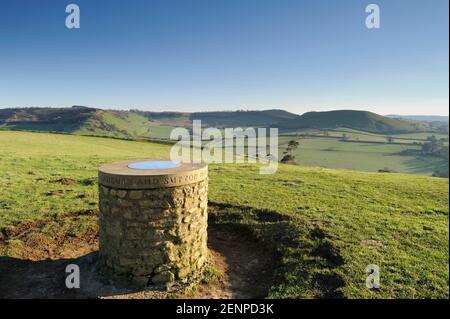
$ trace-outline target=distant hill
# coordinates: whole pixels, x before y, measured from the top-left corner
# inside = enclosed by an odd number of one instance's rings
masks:
[[[30,108],[0,109],[0,128],[17,130],[38,131],[61,132],[85,135],[104,136],[122,138],[148,138],[152,137],[157,138],[168,135],[168,128],[159,123],[150,121],[145,117],[133,112],[125,111],[103,110],[92,108],[77,106],[70,108]]]
[[[400,119],[407,120],[423,122],[436,122],[449,123],[449,117],[447,116],[442,116],[422,115],[387,115],[387,117]]]
[[[286,120],[299,118],[299,115],[282,110],[272,109],[274,110],[252,111],[228,111],[206,112],[183,113],[171,112],[154,112],[134,111],[145,116],[149,119],[173,124],[177,123],[181,124],[192,125],[192,120],[201,120],[203,125],[221,128],[228,127],[268,126],[276,125]]]
[[[213,112],[193,113],[190,118],[202,120],[202,122],[209,126],[220,127],[229,127],[252,126],[272,126],[277,125],[287,120],[295,119],[299,117],[298,115],[282,110],[266,110],[264,111],[246,111],[224,112]]]
[[[14,108],[0,109],[0,125],[7,126],[13,129],[18,129],[44,131],[53,131],[70,132],[75,131],[82,127],[87,120],[94,115],[97,110],[93,108],[75,106],[71,108],[40,108],[36,107],[28,108]]]
[[[107,110],[91,108],[82,106],[76,106],[69,108],[18,108],[0,109],[0,128],[7,129],[58,132],[63,132],[84,135],[106,136],[122,138],[168,138],[171,130],[175,127],[192,127],[192,120],[201,120],[204,127],[211,126],[220,128],[229,127],[277,127],[282,131],[289,131],[310,128],[324,129],[347,128],[382,134],[416,132],[430,130],[430,126],[419,123],[386,117],[371,112],[347,110],[324,112],[309,112],[300,116],[283,110],[245,111],[199,112],[192,113],[182,112],[154,112],[134,110],[126,111]]]
[[[432,132],[436,132],[444,134],[448,134],[449,130],[449,116],[440,116],[418,115],[387,115],[387,117],[392,118],[403,120],[414,124],[419,125],[424,128],[424,130]]]
[[[308,112],[294,119],[285,121],[281,124],[281,129],[290,130],[305,128],[332,129],[342,127],[376,133],[386,134],[401,133],[416,132],[424,130],[426,128],[419,124],[383,116],[367,111],[343,110],[336,110],[338,111],[318,112]]]

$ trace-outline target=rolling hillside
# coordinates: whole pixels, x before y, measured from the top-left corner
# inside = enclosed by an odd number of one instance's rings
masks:
[[[281,125],[282,128],[292,130],[302,128],[308,128],[331,129],[342,127],[375,133],[389,134],[400,133],[405,133],[421,131],[425,129],[420,123],[413,123],[401,120],[386,117],[370,112],[365,111],[343,110],[336,110],[338,111],[320,112],[308,112],[297,118],[290,120],[284,121]]]
[[[387,117],[400,119],[412,121],[421,122],[439,122],[448,124],[449,122],[449,116],[437,116],[417,115],[398,115],[392,114],[394,115],[387,115]]]
[[[254,126],[258,127],[271,126],[280,126],[284,121],[298,118],[298,115],[281,110],[266,110],[264,111],[245,111],[223,112],[206,112],[192,113],[190,117],[192,119],[199,119],[207,125],[217,127],[231,127]]]
[[[26,130],[45,131],[68,132],[73,132],[83,127],[88,119],[94,116],[97,110],[92,108],[74,106],[71,108],[40,108],[36,107],[28,108],[14,108],[0,109],[0,128],[5,127],[11,129]]]
[[[38,131],[51,132],[61,132],[82,135],[103,136],[121,138],[154,138],[158,139],[163,138],[168,138],[170,132],[173,127],[154,121],[149,120],[145,117],[134,112],[126,111],[103,110],[77,106],[70,108],[35,108],[13,109],[0,109],[0,128],[14,130]]]
[[[177,124],[175,123],[188,126],[192,125],[192,120],[201,120],[203,125],[221,128],[230,127],[269,126],[277,125],[286,120],[295,119],[299,117],[298,115],[282,110],[275,110],[251,111],[228,111],[206,112],[183,113],[175,112],[152,112],[134,111],[139,114],[143,115],[150,120],[154,120],[166,123]]]
[[[324,112],[308,112],[301,116],[281,110],[249,111],[200,112],[192,113],[170,112],[151,112],[135,110],[127,111],[103,110],[77,106],[70,108],[34,108],[0,109],[0,128],[21,130],[63,132],[85,135],[105,136],[125,138],[168,138],[171,129],[178,126],[191,127],[193,120],[201,120],[203,126],[224,127],[277,127],[282,131],[293,131],[308,128],[323,129],[346,128],[381,134],[393,134],[427,131],[431,128],[420,123],[415,123],[386,117],[369,112],[348,110]]]

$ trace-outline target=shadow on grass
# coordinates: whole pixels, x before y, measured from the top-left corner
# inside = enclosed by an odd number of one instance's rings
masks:
[[[0,295],[0,299],[6,298],[23,299],[39,299],[54,298],[58,299],[73,298],[95,298],[132,293],[138,291],[133,289],[116,287],[105,278],[101,274],[97,269],[96,264],[98,253],[93,252],[80,257],[69,259],[47,260],[41,260],[37,261],[20,259],[8,257],[0,257]],[[74,264],[79,266],[80,272],[80,289],[68,289],[65,283],[67,274],[66,267],[70,264]]]

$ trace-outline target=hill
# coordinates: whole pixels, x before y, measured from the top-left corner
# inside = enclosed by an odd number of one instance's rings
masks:
[[[224,165],[210,165],[209,210],[209,232],[229,228],[244,232],[275,255],[273,262],[274,270],[268,269],[261,276],[275,275],[275,280],[266,292],[267,297],[280,298],[449,298],[448,278],[449,192],[448,179],[388,173],[368,173],[280,164],[277,174],[259,176],[257,164],[229,164]],[[7,265],[15,275],[7,278],[25,284],[32,266],[39,275],[31,284],[36,288],[49,281],[42,274],[44,268],[38,261],[49,263],[69,259],[74,262],[96,250],[98,197],[97,170],[101,163],[128,159],[147,158],[168,158],[169,146],[149,142],[127,141],[114,139],[43,133],[0,131],[0,190],[0,265]],[[369,290],[365,285],[367,264],[375,264],[380,267],[381,285],[380,290]],[[28,291],[49,293],[47,289],[29,289]],[[239,250],[242,241],[234,241],[235,251]],[[0,295],[7,296],[8,288],[6,284]]]
[[[448,135],[449,131],[449,116],[433,116],[413,115],[409,116],[395,115],[388,115],[387,117],[398,119],[412,123],[415,125],[419,125],[428,131],[435,132]]]
[[[175,127],[192,127],[192,120],[201,120],[204,127],[211,126],[220,128],[229,127],[277,127],[282,131],[293,131],[308,128],[323,129],[346,128],[382,134],[389,134],[419,132],[431,129],[428,125],[386,117],[374,113],[363,111],[344,110],[325,112],[309,112],[300,116],[283,110],[245,111],[197,112],[192,113],[182,112],[154,112],[134,110],[127,111],[105,110],[77,106],[70,108],[22,108],[0,109],[0,128],[23,130],[63,132],[85,135],[105,136],[125,138],[168,138],[171,129]]]
[[[0,109],[0,128],[20,130],[56,132],[63,132],[83,135],[104,136],[123,138],[168,138],[172,129],[179,126],[191,128],[193,120],[201,120],[203,126],[227,127],[266,126],[271,126],[288,119],[298,118],[298,115],[281,110],[221,112],[201,112],[193,113],[171,112],[152,112],[135,110],[125,111],[95,109],[80,106],[75,106],[71,108],[20,108]]]
[[[423,115],[387,115],[387,117],[414,121],[423,122],[436,122],[449,123],[449,117],[447,116],[443,116]]]
[[[275,110],[251,111],[228,111],[206,112],[183,113],[173,112],[147,112],[134,110],[134,112],[145,116],[149,119],[172,124],[172,125],[177,123],[182,125],[191,126],[193,120],[201,120],[203,125],[221,128],[230,127],[247,127],[254,126],[258,127],[276,125],[286,120],[299,118],[299,115],[282,110]]]
[[[97,109],[75,106],[71,108],[40,108],[36,107],[26,108],[14,108],[0,109],[0,127],[3,126],[12,129],[16,129],[44,131],[73,132],[81,128],[89,118],[95,115]]]
[[[281,110],[266,110],[262,111],[244,111],[222,112],[208,112],[192,113],[190,117],[192,119],[199,119],[207,125],[217,127],[240,127],[245,126],[249,127],[251,126],[255,127],[276,126],[287,120],[299,118],[298,115]]]
[[[342,127],[352,129],[375,133],[388,134],[405,133],[421,131],[425,128],[417,123],[413,123],[397,119],[390,118],[366,111],[344,110],[336,110],[338,111],[318,112],[308,112],[295,119],[285,121],[280,124],[281,128],[288,130],[293,130],[302,128],[333,129]]]
[[[104,110],[79,106],[74,106],[71,108],[22,108],[0,109],[0,128],[16,130],[38,131],[51,132],[62,132],[82,135],[103,136],[121,138],[167,138],[172,127],[168,127],[158,122],[149,120],[145,117],[135,112],[126,111]]]

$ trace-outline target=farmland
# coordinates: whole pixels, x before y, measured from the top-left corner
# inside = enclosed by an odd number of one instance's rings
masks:
[[[351,169],[361,171],[376,172],[380,170],[387,170],[395,172],[431,176],[435,171],[448,170],[448,160],[440,157],[420,154],[421,145],[427,142],[427,138],[434,136],[439,139],[445,139],[444,145],[448,145],[448,135],[429,133],[416,133],[395,135],[382,135],[341,128],[337,130],[330,131],[316,130],[306,130],[282,134],[279,140],[280,158],[289,141],[294,140],[299,141],[299,147],[294,151],[295,161],[301,165]]]
[[[333,168],[343,168],[364,171],[370,171],[375,172],[381,169],[388,168],[397,172],[425,175],[430,175],[438,168],[445,167],[449,164],[444,159],[428,156],[401,155],[400,152],[407,150],[420,150],[419,146],[413,145],[409,146],[392,144],[381,144],[358,142],[346,142],[337,140],[321,138],[308,138],[300,140],[300,147],[295,151],[296,161],[301,165],[326,167]],[[280,148],[283,149],[283,146],[291,139],[285,139],[280,141]]]

